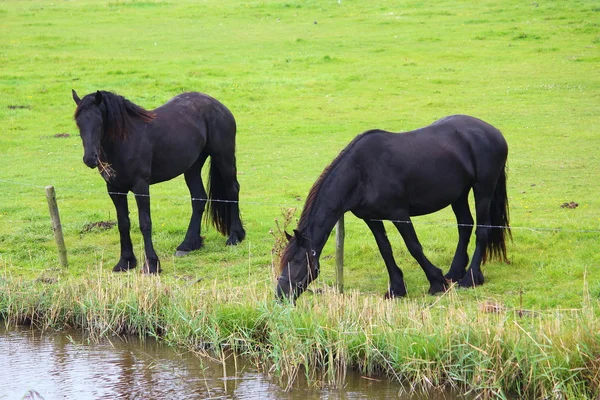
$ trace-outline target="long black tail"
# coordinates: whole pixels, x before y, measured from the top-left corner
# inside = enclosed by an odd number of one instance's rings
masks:
[[[233,182],[229,182],[224,179],[216,165],[211,159],[208,183],[208,196],[209,200],[207,206],[212,219],[213,224],[220,233],[226,236],[230,236],[233,213],[239,212],[237,193],[239,193],[239,184],[237,181]]]
[[[489,259],[496,259],[504,262],[508,262],[506,247],[507,238],[512,239],[512,234],[509,225],[509,207],[506,186],[507,175],[506,174],[506,164],[498,179],[491,203],[490,210],[491,228],[488,235],[488,241],[483,258],[484,263]]]

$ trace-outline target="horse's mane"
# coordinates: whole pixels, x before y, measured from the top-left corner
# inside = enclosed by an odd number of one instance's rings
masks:
[[[338,155],[324,170],[312,187],[308,195],[298,223],[298,231],[302,232],[306,226],[309,218],[313,210],[313,206],[316,198],[321,188],[323,183],[329,174],[360,140],[371,133],[381,132],[381,130],[373,129],[362,133],[356,136]],[[290,258],[297,252],[299,247],[295,240],[288,243],[282,255],[280,266],[282,271]]]
[[[103,115],[105,127],[105,134],[107,139],[114,140],[123,140],[126,138],[128,129],[132,124],[133,120],[140,117],[144,122],[149,122],[155,118],[156,114],[141,107],[124,98],[124,97],[111,92],[103,91],[99,91],[102,97],[102,102],[105,112]],[[77,107],[74,117],[77,118],[79,114],[93,106],[97,106],[95,101],[97,93],[93,93],[85,96]]]

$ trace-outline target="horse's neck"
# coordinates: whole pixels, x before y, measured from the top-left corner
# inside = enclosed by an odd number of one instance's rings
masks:
[[[104,140],[101,144],[101,150],[99,156],[103,161],[109,161],[109,159],[113,159],[115,155],[115,149],[117,144],[114,141],[110,140]]]
[[[345,212],[353,208],[352,186],[354,180],[350,174],[336,174],[339,178],[334,179],[332,176],[328,176],[322,185],[314,199],[306,224],[301,230],[311,241],[314,250],[319,254],[324,246],[332,230],[337,222]]]
[[[102,142],[99,157],[101,161],[108,163],[115,169],[119,169],[123,167],[123,164],[127,158],[128,160],[127,154],[132,153],[127,151],[127,148],[131,148],[130,144],[132,139],[128,137],[128,138],[123,141],[106,140]]]

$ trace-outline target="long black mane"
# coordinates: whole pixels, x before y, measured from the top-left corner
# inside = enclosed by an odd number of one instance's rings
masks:
[[[140,118],[145,122],[148,122],[155,118],[155,113],[147,110],[133,103],[122,96],[106,91],[99,91],[102,97],[101,104],[105,105],[102,107],[105,132],[105,138],[114,141],[124,140],[127,136],[127,132],[135,119]],[[76,109],[74,117],[76,118],[83,112],[94,106],[98,106],[97,100],[97,93],[93,93],[84,97]]]
[[[356,143],[369,134],[381,131],[377,129],[373,129],[362,133],[356,136],[338,155],[324,170],[312,187],[308,195],[298,223],[298,229],[301,233],[308,223],[308,221],[313,211],[315,201],[323,183],[329,174],[350,151],[352,150]],[[297,252],[299,247],[295,241],[291,241],[285,249],[281,257],[280,267],[282,271],[289,259]]]
[[[362,133],[356,136],[325,169],[321,174],[310,190],[306,200],[305,205],[298,224],[298,230],[302,231],[305,227],[313,210],[313,205],[323,183],[329,174],[350,151],[352,150],[356,143],[366,136],[372,133],[381,132],[381,130],[373,129]]]

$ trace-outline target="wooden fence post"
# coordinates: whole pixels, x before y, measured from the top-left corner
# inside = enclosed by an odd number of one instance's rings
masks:
[[[345,232],[344,221],[344,215],[342,215],[336,225],[336,243],[335,247],[336,269],[336,286],[339,293],[343,293],[344,289],[343,274],[344,245]]]
[[[67,253],[63,235],[57,203],[55,193],[54,186],[46,186],[45,188],[49,209],[50,214],[52,221],[52,226],[56,243],[58,248],[59,258],[60,262],[63,267],[67,267]]]

